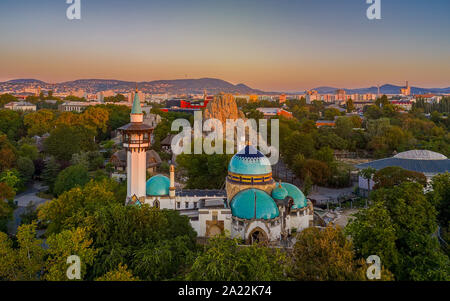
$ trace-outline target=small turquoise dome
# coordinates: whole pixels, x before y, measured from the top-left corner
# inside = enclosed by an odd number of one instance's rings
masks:
[[[235,195],[231,202],[232,215],[239,218],[246,219],[264,219],[266,220],[275,218],[279,216],[279,211],[277,206],[274,200],[264,191],[257,189],[248,189],[241,191]],[[254,209],[256,204],[256,210]]]
[[[161,175],[155,175],[148,180],[146,184],[146,194],[150,196],[164,196],[169,194],[170,182],[169,178],[165,176]]]
[[[288,195],[288,191],[284,188],[281,186],[277,185],[277,186],[272,192],[272,197],[275,199],[280,200],[284,200]]]
[[[302,192],[299,188],[294,185],[287,183],[282,182],[284,183],[281,183],[282,187],[286,189],[288,193],[288,196],[292,197],[294,202],[294,204],[291,209],[298,209],[303,208],[307,206],[307,200]]]
[[[230,162],[228,167],[228,171],[232,173],[244,175],[260,175],[267,174],[272,172],[270,161],[259,151],[251,145],[247,145],[247,146],[233,156]]]

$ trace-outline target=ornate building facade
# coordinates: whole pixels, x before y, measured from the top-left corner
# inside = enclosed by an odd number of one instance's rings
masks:
[[[313,225],[313,207],[311,202],[307,200],[299,188],[289,183],[276,183],[272,177],[272,171],[269,159],[251,145],[246,146],[233,156],[229,164],[225,190],[189,190],[177,188],[175,184],[175,168],[171,165],[169,178],[163,175],[155,175],[145,182],[145,174],[141,170],[145,170],[145,155],[139,155],[146,151],[150,146],[145,138],[149,133],[149,129],[141,128],[142,120],[133,115],[139,113],[140,102],[136,95],[132,113],[132,122],[122,128],[124,140],[124,147],[128,152],[127,169],[128,189],[127,204],[145,204],[162,209],[176,210],[189,217],[191,225],[196,231],[199,237],[210,237],[224,232],[229,234],[233,238],[237,237],[249,243],[260,241],[276,242],[288,237],[293,232],[298,232]],[[144,182],[145,190],[141,189]]]

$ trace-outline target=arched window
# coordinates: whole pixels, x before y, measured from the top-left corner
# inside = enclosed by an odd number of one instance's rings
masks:
[[[160,209],[160,202],[157,200],[156,199],[153,203],[153,207],[154,207],[158,209]]]

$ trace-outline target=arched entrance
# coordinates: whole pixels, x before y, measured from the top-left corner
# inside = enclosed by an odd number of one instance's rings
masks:
[[[222,232],[222,231],[219,226],[215,225],[212,225],[209,229],[209,237],[213,237],[221,234]]]
[[[251,231],[248,237],[247,242],[250,244],[267,242],[268,241],[268,237],[265,231],[259,227],[257,227]]]

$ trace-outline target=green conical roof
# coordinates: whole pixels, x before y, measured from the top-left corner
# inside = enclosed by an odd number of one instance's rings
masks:
[[[136,90],[133,103],[132,107],[131,114],[141,114],[143,113],[141,108],[140,101],[138,94],[138,93]]]

